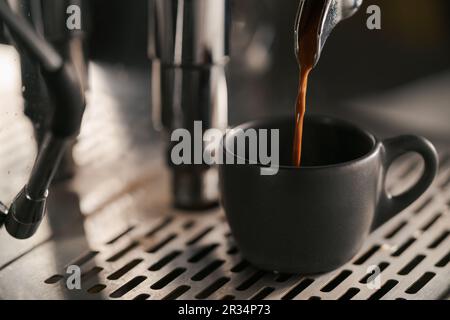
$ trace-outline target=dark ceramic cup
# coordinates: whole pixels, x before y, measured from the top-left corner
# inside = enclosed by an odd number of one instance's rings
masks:
[[[245,124],[224,136],[221,147],[224,154],[237,160],[235,141],[248,129],[279,129],[279,172],[275,175],[261,175],[261,164],[224,164],[220,166],[220,178],[222,201],[234,238],[244,257],[253,264],[263,269],[282,272],[311,274],[330,271],[349,261],[358,251],[370,232],[407,207],[425,192],[435,178],[438,168],[438,159],[436,151],[432,144],[422,137],[407,135],[381,141],[369,133],[345,121],[323,116],[313,116],[305,118],[302,167],[298,168],[291,165],[294,123],[291,117]],[[396,197],[385,192],[385,181],[388,169],[395,159],[408,152],[418,153],[424,160],[425,168],[420,180],[406,192]],[[244,148],[250,148],[247,142]]]

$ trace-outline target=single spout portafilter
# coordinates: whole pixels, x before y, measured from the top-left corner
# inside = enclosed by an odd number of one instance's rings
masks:
[[[228,61],[228,47],[230,20],[229,0],[150,0],[149,55],[152,61],[152,88],[153,118],[155,126],[163,129],[170,136],[173,131],[180,128],[187,129],[194,136],[194,122],[201,121],[203,133],[212,128],[226,129],[228,118],[227,84],[225,74],[225,67]],[[176,207],[187,209],[203,209],[216,205],[218,201],[218,173],[216,167],[198,163],[192,164],[174,165],[171,159],[171,151],[174,144],[167,136],[167,161],[171,172],[173,200]]]
[[[80,80],[72,64],[64,60],[53,47],[40,37],[27,21],[13,12],[5,0],[0,0],[0,23],[4,23],[15,42],[19,44],[36,61],[40,64],[40,71],[45,82],[53,109],[50,123],[46,131],[27,184],[23,188],[14,199],[9,209],[5,205],[0,205],[0,226],[4,225],[7,231],[16,238],[23,239],[31,237],[36,231],[45,215],[48,191],[62,157],[68,146],[75,138],[80,130],[81,122],[85,107],[85,100]]]
[[[294,45],[297,58],[299,57],[299,53],[303,48],[299,48],[299,38],[301,35],[302,30],[308,22],[313,10],[311,9],[314,2],[320,2],[322,6],[321,16],[318,20],[319,25],[317,29],[317,48],[315,48],[315,65],[319,60],[325,43],[333,29],[337,26],[338,23],[354,15],[358,10],[362,4],[362,0],[300,0],[295,25],[295,43]]]

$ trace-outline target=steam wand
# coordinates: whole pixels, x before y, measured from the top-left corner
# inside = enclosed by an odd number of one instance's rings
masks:
[[[0,227],[4,225],[9,234],[18,239],[26,239],[34,235],[45,215],[48,191],[65,150],[70,143],[75,139],[79,132],[85,107],[85,99],[80,82],[73,66],[63,60],[53,47],[37,35],[28,22],[12,12],[5,0],[0,0],[0,22],[4,23],[14,37],[41,65],[41,71],[51,99],[54,109],[52,120],[36,159],[27,184],[23,188],[14,199],[9,209],[0,203]]]

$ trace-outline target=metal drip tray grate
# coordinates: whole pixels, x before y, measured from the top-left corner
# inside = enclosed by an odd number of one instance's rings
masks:
[[[92,106],[88,108],[78,145],[74,151],[80,168],[75,180],[69,184],[55,187],[51,193],[48,216],[36,236],[26,242],[9,238],[4,231],[0,232],[0,298],[5,299],[282,299],[437,299],[447,297],[450,287],[450,157],[442,157],[440,174],[431,189],[420,200],[372,234],[360,252],[351,262],[331,273],[314,276],[278,274],[260,271],[247,263],[241,256],[234,242],[222,211],[218,209],[203,213],[182,213],[170,208],[168,196],[168,176],[159,163],[158,155],[162,154],[154,145],[155,135],[150,134],[147,105],[147,83],[139,79],[120,91],[129,98],[111,97],[93,80]],[[2,197],[12,197],[23,184],[34,154],[31,126],[22,115],[19,98],[9,97],[7,113],[1,115],[0,150],[2,157],[0,187]],[[397,193],[414,182],[421,170],[417,159],[408,157],[398,162],[391,170],[388,188]],[[82,269],[81,290],[69,290],[66,286],[68,265],[77,265]],[[369,289],[370,275],[368,269],[376,265],[381,271],[380,288]],[[92,76],[99,74],[101,79],[116,78],[100,68],[92,68]],[[31,147],[15,149],[19,145],[27,145]],[[136,92],[127,92],[134,88],[142,88]]]
[[[133,225],[101,245],[92,247],[90,251],[68,263],[82,266],[82,291],[71,291],[64,288],[64,273],[50,274],[37,280],[47,291],[62,290],[64,295],[75,298],[144,299],[431,299],[444,298],[450,287],[450,167],[449,158],[444,158],[441,172],[434,186],[420,201],[375,232],[358,255],[348,264],[329,274],[310,276],[279,274],[260,271],[248,264],[240,255],[222,213],[218,211],[202,215],[174,214],[143,225]],[[392,173],[395,183],[390,186],[394,190],[401,184],[409,184],[418,170],[418,162],[411,160],[396,167]],[[381,272],[381,288],[370,290],[367,284],[371,275],[368,269],[377,265]]]

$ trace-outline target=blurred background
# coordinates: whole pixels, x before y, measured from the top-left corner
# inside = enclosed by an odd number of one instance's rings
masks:
[[[375,129],[381,123],[383,128],[381,134],[395,134],[410,129],[444,142],[450,135],[450,92],[450,3],[445,0],[365,0],[361,9],[355,16],[343,22],[333,31],[326,44],[321,58],[310,78],[308,112],[338,114],[355,119]],[[251,119],[293,113],[298,81],[298,68],[293,49],[293,28],[298,0],[284,0],[282,4],[275,0],[235,0],[231,2],[232,20],[230,48],[231,58],[227,70],[229,90],[229,113],[230,125]],[[136,0],[124,6],[122,0],[95,0],[85,2],[89,16],[88,54],[91,60],[98,63],[106,63],[122,70],[135,69],[143,96],[151,109],[150,83],[151,79],[151,64],[148,57],[148,32],[149,0]],[[365,9],[374,3],[381,8],[381,30],[369,30],[366,26],[367,14]],[[2,63],[3,89],[14,81],[6,70],[13,68],[5,58]],[[116,79],[104,79],[105,85],[115,87]]]
[[[340,24],[332,33],[326,44],[320,61],[310,78],[308,112],[345,114],[345,116],[359,118],[370,127],[380,124],[392,134],[410,129],[443,140],[450,136],[450,98],[449,94],[450,82],[450,3],[445,0],[365,0],[361,9],[356,15]],[[298,79],[298,69],[293,50],[293,27],[298,1],[290,0],[277,1],[273,0],[232,1],[231,59],[228,69],[230,123],[236,124],[245,120],[282,114],[293,113]],[[94,59],[133,65],[144,71],[150,68],[146,54],[147,28],[147,0],[135,0],[132,5],[125,9],[120,1],[97,0],[92,3],[95,18],[92,25],[91,54]],[[381,8],[381,30],[368,30],[366,23],[368,16],[365,9],[374,3]]]

